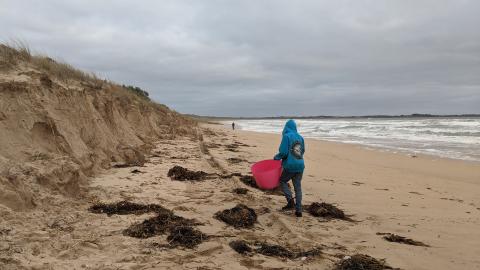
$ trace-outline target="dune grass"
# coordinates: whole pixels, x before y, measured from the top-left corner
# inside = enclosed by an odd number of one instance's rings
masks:
[[[17,40],[6,43],[0,43],[0,72],[12,70],[21,70],[25,68],[20,65],[28,65],[41,72],[45,73],[49,78],[58,80],[67,84],[71,82],[79,82],[84,85],[88,85],[98,90],[107,88],[114,89],[117,95],[130,100],[134,99],[142,102],[146,102],[153,105],[156,110],[165,113],[172,111],[167,106],[150,100],[148,92],[138,87],[127,85],[122,85],[105,79],[101,79],[94,73],[82,71],[65,62],[58,61],[47,56],[33,53],[27,43]],[[172,112],[176,113],[173,109]]]
[[[31,63],[34,67],[57,79],[65,82],[71,80],[97,82],[101,80],[93,73],[85,72],[75,68],[69,64],[57,61],[49,57],[38,54],[33,54],[29,46],[25,42],[19,41],[13,41],[7,44],[0,44],[0,69],[4,70],[7,69],[12,69],[23,62]]]

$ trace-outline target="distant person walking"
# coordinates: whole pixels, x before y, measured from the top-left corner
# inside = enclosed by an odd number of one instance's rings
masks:
[[[235,124],[236,123],[232,122],[232,130],[235,130]]]
[[[302,197],[301,182],[305,166],[303,157],[305,150],[304,138],[297,132],[297,127],[294,120],[288,120],[286,123],[282,133],[282,140],[279,149],[279,153],[273,157],[276,160],[282,160],[282,164],[283,170],[280,179],[280,184],[287,201],[287,205],[282,208],[282,210],[286,210],[295,209],[295,215],[298,217],[302,217]],[[288,186],[288,181],[292,180],[295,192],[295,200],[293,199],[292,194]]]

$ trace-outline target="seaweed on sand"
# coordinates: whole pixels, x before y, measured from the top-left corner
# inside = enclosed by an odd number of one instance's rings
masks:
[[[256,249],[256,252],[266,256],[270,256],[286,258],[295,258],[295,253],[282,246],[278,245],[263,243],[262,243],[259,248]]]
[[[323,253],[322,252],[320,248],[314,248],[310,250],[297,252],[296,255],[297,258],[306,257],[312,257],[319,256]]]
[[[320,248],[314,248],[310,250],[304,251],[293,251],[285,247],[278,245],[265,243],[261,243],[259,248],[256,249],[256,252],[262,254],[266,256],[270,256],[277,257],[293,259],[304,257],[313,257],[320,256],[322,252]]]
[[[237,173],[226,174],[224,175],[219,175],[220,178],[225,179],[231,178],[235,176],[238,177],[242,177],[242,174],[237,172]]]
[[[250,208],[245,205],[241,204],[237,204],[235,207],[221,211],[217,212],[214,217],[224,222],[237,228],[251,228],[257,221],[257,215],[254,209]]]
[[[229,243],[230,247],[239,253],[245,255],[249,255],[255,252],[267,256],[292,259],[307,257],[313,257],[318,256],[322,253],[320,248],[314,248],[310,250],[304,251],[293,251],[287,248],[280,245],[266,243],[264,242],[258,242],[254,244],[258,248],[254,249],[252,248],[247,241],[241,240],[237,240]]]
[[[88,210],[93,213],[105,213],[109,216],[115,214],[119,215],[136,214],[142,214],[150,212],[161,212],[168,211],[167,209],[159,205],[155,204],[141,204],[125,201],[119,201],[121,202],[107,204],[105,203],[98,203],[91,206]]]
[[[362,254],[357,254],[352,256],[347,256],[336,264],[334,270],[374,270],[395,269],[386,264],[385,260],[378,260],[370,256]]]
[[[243,254],[250,254],[254,251],[253,250],[246,241],[242,240],[236,240],[229,243],[229,246],[233,249],[238,253]]]
[[[208,238],[208,236],[200,231],[195,229],[190,226],[177,226],[171,229],[170,228],[170,233],[167,239],[169,246],[174,247],[180,246],[191,249],[194,248]]]
[[[179,166],[173,166],[168,172],[167,176],[174,180],[182,181],[189,180],[204,180],[208,175],[209,174],[203,171],[193,171],[183,167]]]
[[[383,237],[386,241],[399,243],[416,246],[430,247],[430,246],[422,242],[418,241],[402,236],[390,233],[377,233],[377,235],[384,235]]]
[[[240,146],[236,144],[228,144],[230,145],[225,145],[225,150],[233,152],[239,152],[238,147]]]
[[[233,193],[238,194],[239,194],[243,195],[248,193],[248,189],[244,188],[235,188],[234,190],[233,188]]]
[[[111,166],[114,168],[125,168],[137,166],[134,164],[120,163],[116,163]]]
[[[163,234],[172,229],[178,226],[189,226],[200,225],[202,224],[193,219],[187,219],[176,215],[171,211],[160,212],[157,216],[145,220],[141,223],[131,225],[129,228],[125,229],[123,233],[128,236],[139,238],[148,238],[156,235]]]
[[[316,217],[320,217],[330,219],[339,219],[353,221],[348,217],[347,217],[343,211],[335,206],[331,204],[323,202],[315,202],[306,207],[307,211],[312,215]]]
[[[232,157],[234,158],[228,158],[227,161],[232,164],[236,164],[244,162],[248,162],[248,161],[244,159],[238,158]]]
[[[251,187],[258,188],[258,187],[255,180],[253,176],[249,175],[241,175],[240,177],[240,181],[241,181],[245,184]]]

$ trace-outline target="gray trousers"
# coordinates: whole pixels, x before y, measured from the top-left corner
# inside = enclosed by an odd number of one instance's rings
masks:
[[[292,173],[288,172],[284,169],[280,178],[280,184],[283,192],[287,200],[287,202],[291,200],[292,200],[292,194],[288,186],[288,181],[292,180],[295,192],[295,207],[297,212],[301,212],[302,210],[302,197],[301,182],[303,174],[303,172],[299,173]]]

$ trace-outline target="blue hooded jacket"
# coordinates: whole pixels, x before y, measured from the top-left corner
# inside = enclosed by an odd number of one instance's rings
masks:
[[[305,168],[303,156],[305,151],[305,146],[303,137],[297,132],[297,127],[295,121],[290,119],[286,123],[282,133],[283,137],[279,149],[279,153],[273,158],[276,160],[282,160],[282,167],[288,172],[294,173],[298,173],[303,172],[304,168]]]

